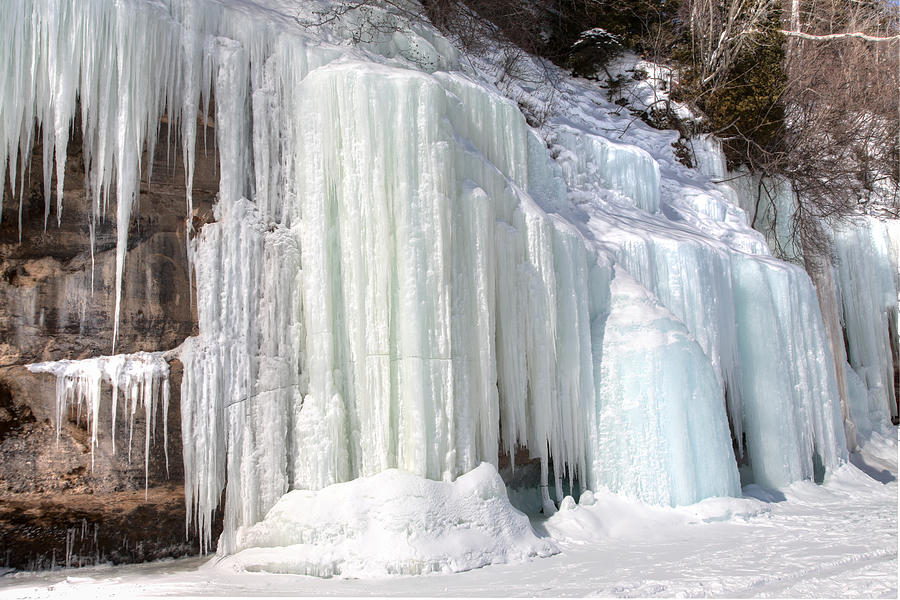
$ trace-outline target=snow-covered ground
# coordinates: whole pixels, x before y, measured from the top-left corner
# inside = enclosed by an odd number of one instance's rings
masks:
[[[595,503],[562,510],[551,519],[532,522],[537,534],[554,538],[561,552],[553,556],[511,564],[493,565],[460,573],[359,579],[237,572],[214,565],[217,559],[195,558],[119,567],[108,566],[37,573],[19,573],[0,578],[0,598],[307,595],[316,596],[580,596],[869,597],[897,598],[898,584],[898,530],[897,437],[874,436],[852,462],[831,475],[823,486],[801,481],[774,493],[750,485],[742,499],[713,498],[691,506],[673,509],[650,507],[609,494],[596,493]]]

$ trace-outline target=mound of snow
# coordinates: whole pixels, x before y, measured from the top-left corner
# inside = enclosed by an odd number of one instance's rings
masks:
[[[526,560],[533,557],[545,557],[559,552],[553,541],[536,537],[527,517],[509,504],[504,483],[493,466],[484,463],[451,483],[428,480],[397,469],[388,470],[373,476],[329,486],[318,491],[295,490],[284,495],[258,524],[239,530],[237,536],[238,552],[217,562],[215,568],[322,576],[369,577],[390,574],[411,574],[464,571],[492,564]]]
[[[681,531],[688,525],[726,521],[746,521],[754,517],[771,512],[771,507],[764,502],[751,498],[711,497],[691,505],[674,507],[656,506],[612,492],[602,485],[596,492],[585,491],[576,505],[572,497],[566,497],[561,503],[559,512],[547,519],[544,526],[551,537],[561,542],[573,542],[577,544],[594,544],[601,540],[620,539],[665,540],[670,539],[674,531]]]

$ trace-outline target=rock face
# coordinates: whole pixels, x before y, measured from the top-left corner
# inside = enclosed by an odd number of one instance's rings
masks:
[[[96,226],[93,258],[90,246],[91,200],[85,189],[79,124],[76,125],[66,166],[65,191],[60,215],[54,196],[46,229],[41,146],[35,147],[22,195],[20,235],[20,208],[7,183],[0,226],[0,549],[0,564],[13,568],[44,568],[83,564],[99,561],[125,562],[179,555],[198,550],[196,541],[185,537],[179,394],[182,367],[176,360],[170,364],[172,397],[168,415],[168,474],[160,422],[151,443],[145,500],[144,411],[137,409],[132,433],[127,411],[120,407],[116,425],[117,453],[113,453],[110,441],[110,387],[104,383],[99,427],[100,439],[92,458],[90,436],[83,416],[70,409],[61,423],[56,423],[56,381],[54,375],[29,373],[26,363],[107,355],[112,352],[115,278],[115,210],[110,210]],[[122,308],[116,353],[173,349],[197,329],[187,257],[185,192],[181,153],[175,138],[169,147],[164,122],[153,162],[152,179],[142,176],[141,197],[131,221],[123,287]],[[197,156],[194,189],[195,222],[208,220],[218,184],[217,157],[212,147],[205,154],[201,143]]]

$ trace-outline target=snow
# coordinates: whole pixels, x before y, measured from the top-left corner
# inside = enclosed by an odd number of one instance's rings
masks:
[[[670,94],[676,75],[673,68],[641,59],[630,52],[626,52],[614,60],[607,66],[607,70],[614,76],[622,77],[622,84],[610,100],[624,99],[631,110],[638,112],[646,112],[653,119],[658,115],[665,116],[668,112],[685,121],[698,120],[686,104],[671,100]]]
[[[29,156],[34,114],[43,125],[45,166],[65,153],[68,128],[80,97],[95,221],[103,216],[114,188],[118,223],[117,304],[143,149],[151,151],[162,115],[188,144],[183,158],[190,182],[197,122],[208,121],[212,98],[221,177],[214,219],[188,244],[196,278],[199,335],[183,343],[182,420],[188,524],[201,532],[202,548],[248,568],[368,574],[394,569],[385,560],[361,556],[341,536],[327,539],[330,550],[251,550],[247,540],[300,544],[327,502],[345,507],[347,519],[372,509],[342,496],[383,475],[465,511],[489,510],[477,502],[456,502],[462,489],[522,446],[540,461],[539,491],[546,515],[562,510],[544,526],[570,545],[567,531],[594,522],[600,540],[613,528],[602,507],[664,515],[658,529],[675,535],[694,521],[720,521],[730,527],[778,513],[738,498],[741,483],[780,490],[799,480],[851,477],[834,365],[815,290],[802,269],[772,259],[764,237],[749,226],[743,187],[725,184],[724,159],[714,139],[697,141],[698,171],[681,166],[671,149],[678,132],[653,130],[625,115],[594,84],[559,77],[557,106],[538,130],[528,126],[516,102],[542,106],[542,92],[509,81],[500,95],[490,59],[461,61],[448,42],[422,23],[402,22],[355,36],[373,18],[352,12],[328,26],[302,27],[325,3],[308,3],[298,19],[292,2],[173,0],[102,2],[47,1],[2,4],[0,25],[27,55],[1,74],[4,107],[0,144],[15,184],[18,156]],[[471,567],[545,552],[503,505],[507,542],[460,555],[445,547],[410,555],[409,572]],[[80,398],[97,411],[97,366],[73,372]],[[882,344],[858,364],[869,387],[890,349]],[[211,518],[224,493],[224,531],[217,543],[211,539]],[[800,497],[797,510],[809,517],[831,496]],[[565,498],[592,489],[596,508]],[[393,500],[394,522],[412,518]],[[374,7],[376,18],[401,19]]]
[[[896,598],[898,588],[897,485],[895,469],[884,485],[848,464],[830,474],[822,486],[803,481],[775,491],[754,485],[744,488],[744,498],[711,498],[697,504],[675,508],[646,505],[599,488],[592,506],[585,499],[549,519],[532,521],[540,542],[554,544],[560,552],[546,558],[492,565],[460,573],[366,578],[335,577],[328,579],[299,575],[237,571],[215,565],[216,558],[195,558],[115,567],[107,566],[5,575],[0,580],[0,598],[58,598],[112,596],[138,597],[185,596],[471,596],[488,597],[537,596],[664,597],[853,597]],[[896,469],[898,441],[896,433],[880,440],[876,454],[892,456]],[[872,462],[871,446],[864,444],[859,458]]]
[[[507,499],[505,485],[493,465],[483,463],[451,483],[432,481],[395,469],[327,487],[319,491],[295,490],[283,496],[260,522],[237,532],[235,553],[208,567],[214,570],[306,574],[321,577],[371,577],[381,575],[464,571],[488,565],[548,556],[559,551],[552,541],[536,537],[526,516],[512,507]]]

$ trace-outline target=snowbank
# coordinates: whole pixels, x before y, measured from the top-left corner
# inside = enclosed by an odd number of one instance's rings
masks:
[[[559,552],[554,542],[536,537],[527,517],[511,506],[502,480],[493,465],[483,464],[451,483],[433,481],[393,468],[376,475],[329,486],[318,491],[295,490],[283,496],[260,523],[237,531],[236,541],[239,552],[216,563],[216,569],[349,577],[465,571],[491,564],[521,561],[534,557],[545,557]]]
[[[684,532],[687,525],[727,521],[746,521],[754,517],[771,511],[771,506],[762,501],[752,498],[712,497],[688,506],[673,507],[655,506],[611,492],[608,488],[602,487],[595,492],[584,491],[577,505],[571,497],[564,499],[560,506],[560,510],[545,522],[545,529],[554,540],[579,544],[596,544],[602,540],[640,539],[646,541],[672,539],[673,530]]]

